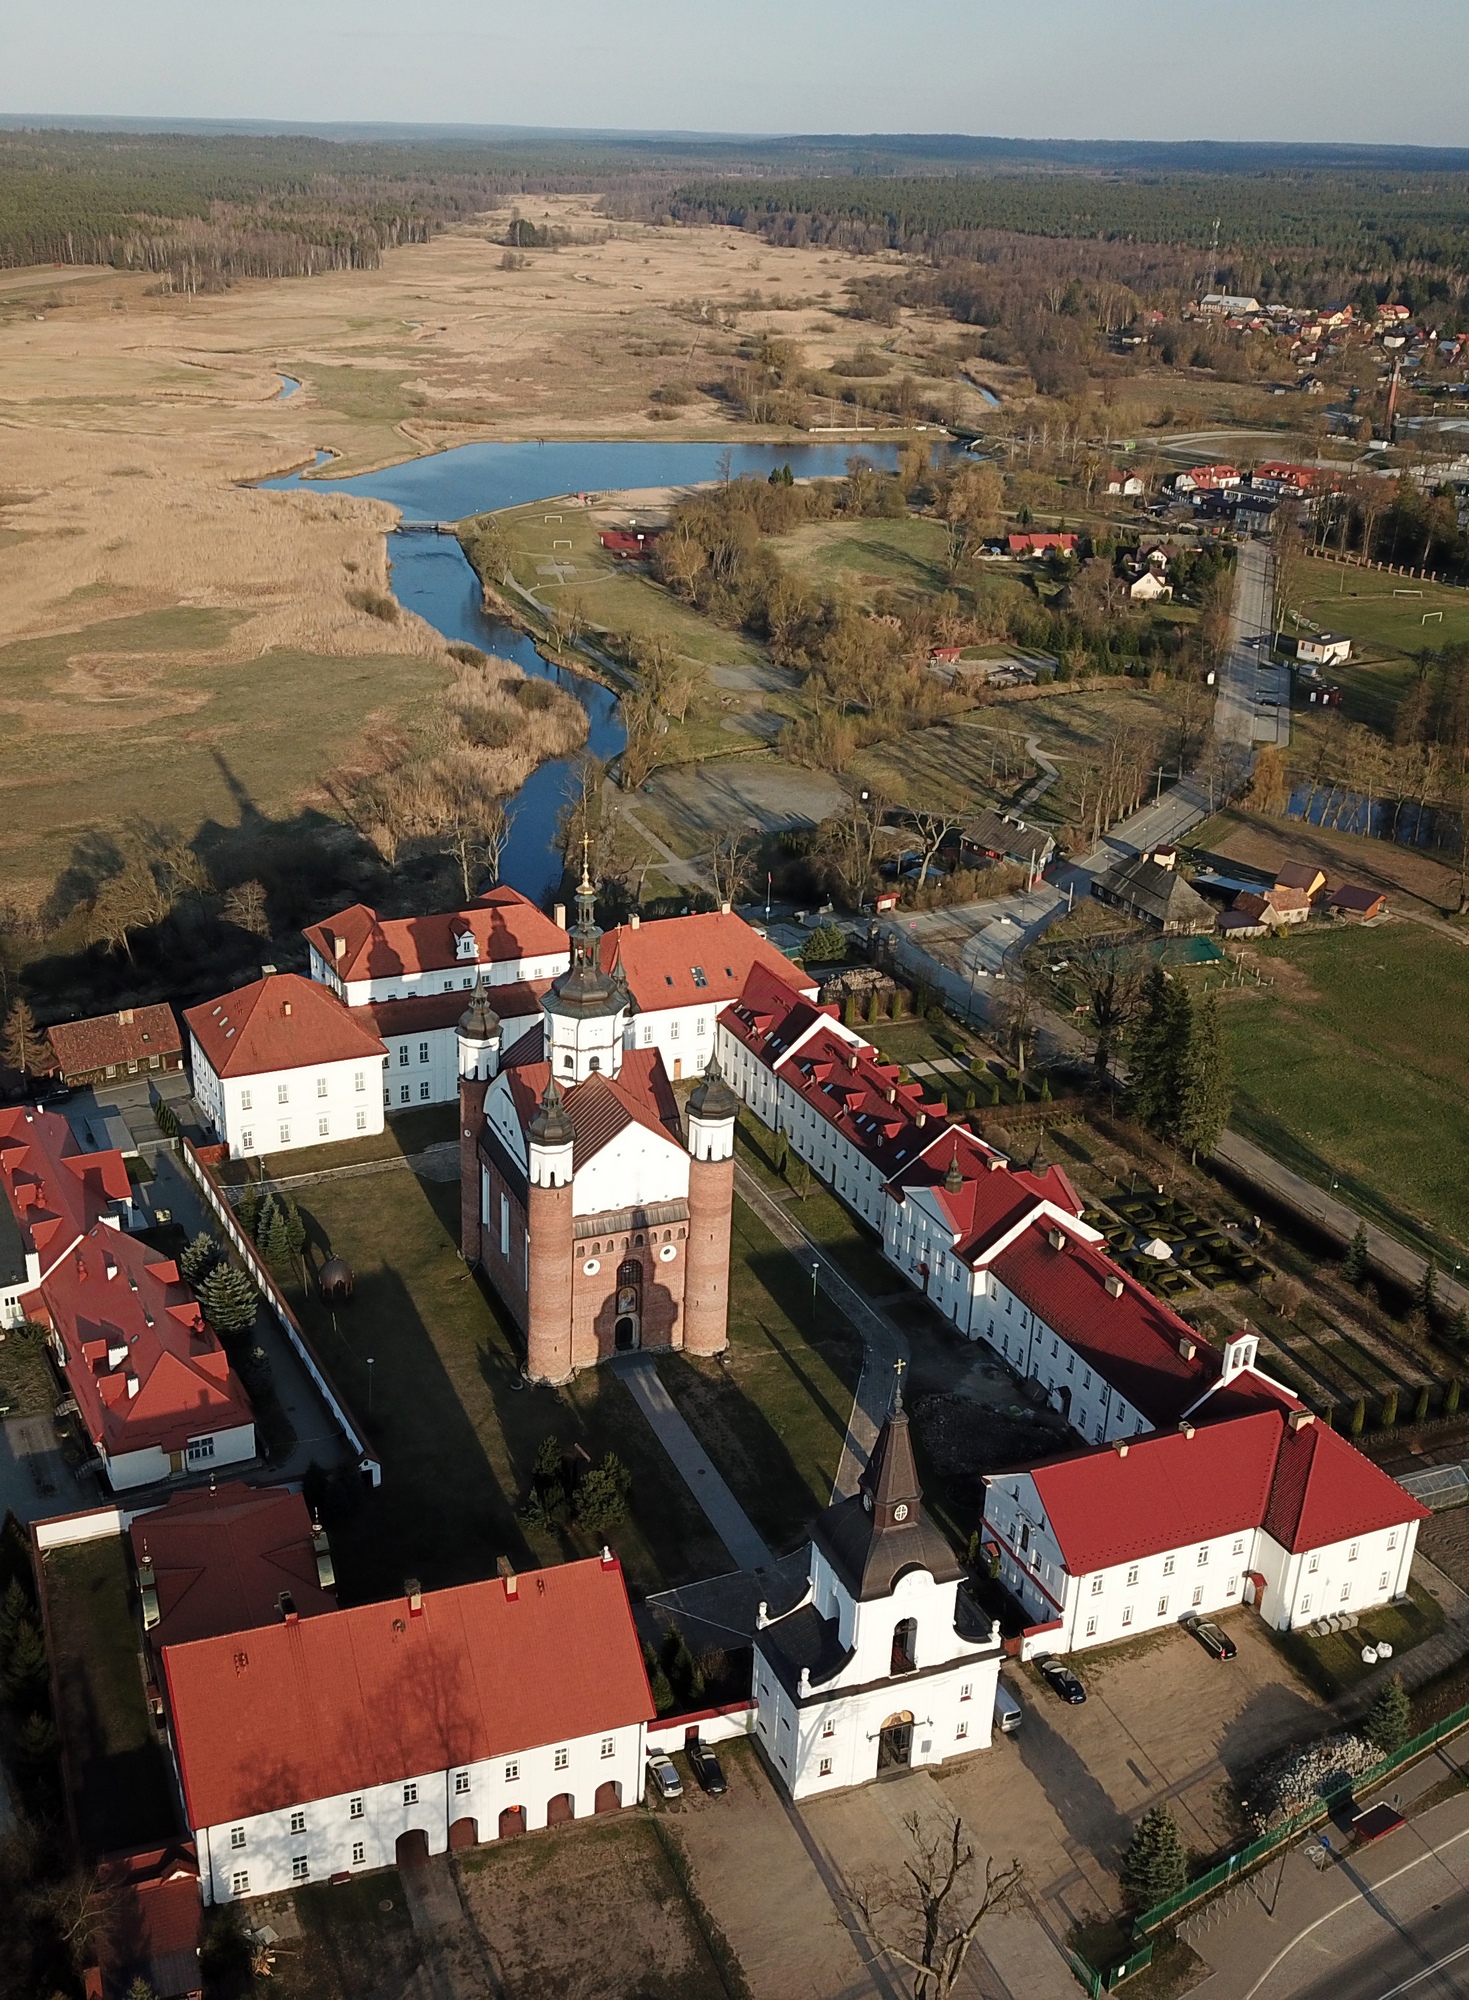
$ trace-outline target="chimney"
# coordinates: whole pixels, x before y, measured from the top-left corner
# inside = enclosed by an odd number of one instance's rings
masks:
[[[1178,1429],[1180,1434],[1186,1439],[1192,1439],[1195,1434],[1195,1427],[1190,1423],[1185,1420],[1180,1422]]]
[[[1047,1241],[1053,1250],[1059,1252],[1065,1249],[1067,1242],[1067,1238],[1061,1229],[1053,1227],[1048,1231]]]
[[[518,1578],[508,1557],[502,1555],[497,1560],[497,1574],[504,1584],[506,1598],[512,1600],[518,1596]]]
[[[885,1101],[890,1104],[895,1103],[896,1093],[896,1089],[894,1085],[889,1085],[885,1093]]]
[[[134,1010],[129,1008],[119,1010],[117,1017],[119,1025],[128,1026],[133,1025],[134,1019]]]
[[[423,1595],[421,1583],[415,1578],[405,1579],[404,1589],[408,1600],[410,1616],[420,1618],[423,1614]]]
[[[600,1553],[601,1566],[606,1570],[616,1566],[617,1560],[609,1544],[604,1543]]]
[[[1186,1361],[1190,1361],[1195,1357],[1197,1350],[1196,1343],[1188,1337],[1180,1337],[1178,1341],[1178,1353]]]
[[[275,964],[271,963],[267,964],[263,963],[261,967],[261,978],[267,978],[276,976],[277,972],[277,968]]]
[[[1109,1273],[1104,1280],[1106,1292],[1114,1299],[1122,1296],[1124,1290],[1123,1279],[1115,1273]]]
[[[1000,1154],[992,1154],[988,1160],[988,1170],[993,1173],[1004,1169],[1006,1165],[1005,1159]]]
[[[920,1130],[926,1125],[927,1119],[927,1114],[920,1110],[916,1115],[915,1124]]]
[[[1298,1432],[1312,1425],[1315,1420],[1314,1413],[1304,1409],[1298,1409],[1290,1412],[1288,1418],[1288,1424],[1291,1432]]]
[[[553,922],[558,929],[565,931],[567,927],[566,922],[566,906],[563,902],[559,902],[554,905],[553,916]]]
[[[135,1371],[129,1370],[125,1378],[129,1400],[135,1399],[139,1392],[140,1386],[139,1379]]]
[[[293,1596],[287,1590],[280,1593],[278,1603],[285,1625],[290,1626],[299,1623],[299,1616]]]
[[[345,955],[346,941],[344,937],[334,934],[332,939],[334,960],[339,960]]]
[[[631,913],[629,920],[629,927],[635,931],[640,928],[640,913],[636,910]]]
[[[1128,1455],[1129,1445],[1127,1440],[1119,1438],[1113,1441],[1112,1447],[1119,1458],[1124,1458]]]
[[[282,1010],[283,1016],[290,1016],[292,1012],[292,1004],[289,1000],[282,1003]]]
[[[849,1054],[847,1065],[849,1071],[854,1072],[857,1070],[859,1061],[858,1053],[854,1050]]]
[[[720,908],[721,914],[728,916],[731,914],[731,903],[727,899],[721,902]]]

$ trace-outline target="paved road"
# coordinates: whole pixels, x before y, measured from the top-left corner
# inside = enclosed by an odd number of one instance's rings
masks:
[[[1303,2000],[1410,2000],[1447,2000],[1447,1996],[1469,1996],[1469,1893],[1451,1898],[1408,1925],[1394,1925],[1378,1943],[1302,1990]]]

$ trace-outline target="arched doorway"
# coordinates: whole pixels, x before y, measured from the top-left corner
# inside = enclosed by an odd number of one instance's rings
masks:
[[[546,1824],[550,1826],[560,1824],[570,1820],[574,1817],[574,1803],[572,1795],[568,1793],[561,1793],[550,1799],[547,1804],[546,1815]]]
[[[426,1866],[430,1858],[427,1833],[421,1829],[410,1829],[397,1837],[395,1845],[395,1863],[400,1868]]]
[[[881,1727],[879,1738],[878,1772],[908,1768],[911,1761],[911,1748],[914,1718],[911,1712],[905,1711],[889,1717]]]
[[[891,1650],[890,1671],[894,1675],[912,1672],[916,1669],[916,1619],[909,1617],[898,1622],[894,1630]]]
[[[501,1840],[526,1833],[526,1815],[524,1807],[505,1808],[499,1815],[498,1833]]]
[[[622,1788],[618,1781],[607,1781],[597,1787],[594,1799],[594,1812],[599,1814],[618,1810],[622,1803]]]
[[[455,1821],[450,1825],[448,1835],[448,1845],[451,1852],[475,1846],[478,1842],[478,1832],[477,1821],[472,1818],[462,1818]]]
[[[614,1345],[617,1352],[628,1352],[638,1347],[640,1338],[642,1266],[639,1260],[628,1259],[618,1267],[615,1303]]]

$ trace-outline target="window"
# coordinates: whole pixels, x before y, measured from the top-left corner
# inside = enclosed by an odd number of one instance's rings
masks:
[[[832,1774],[832,1759],[829,1757],[822,1757],[819,1763],[819,1775],[823,1777],[828,1776]]]
[[[231,1850],[243,1849],[246,1845],[246,1835],[245,1830],[241,1825],[231,1828],[230,1839]]]
[[[957,1740],[963,1740],[967,1738],[968,1730],[968,1725],[967,1720],[961,1720],[956,1726],[955,1736]]]
[[[676,1018],[670,1025],[670,1038],[675,1040],[680,1038],[680,1024]]]
[[[248,1111],[252,1109],[252,1093],[249,1088],[241,1091],[240,1102],[240,1109],[243,1111]]]
[[[1397,1545],[1398,1537],[1397,1530],[1393,1530],[1389,1534],[1386,1546],[1389,1552],[1394,1550]]]
[[[1379,1580],[1379,1588],[1384,1590],[1388,1587],[1389,1577],[1389,1572],[1385,1570],[1380,1573]]]
[[[247,1152],[253,1150],[253,1131],[249,1128],[245,1128],[241,1134],[241,1142],[242,1150]]]
[[[306,1831],[306,1819],[304,1811],[297,1810],[291,1813],[289,1831],[293,1834],[299,1834]]]
[[[282,1083],[277,1086],[277,1098],[278,1104],[285,1104],[289,1102],[289,1088],[287,1084]]]
[[[1237,1577],[1232,1575],[1227,1579],[1226,1588],[1226,1596],[1231,1598],[1235,1594],[1238,1581]]]
[[[1129,1628],[1132,1622],[1133,1608],[1131,1605],[1125,1605],[1122,1610],[1121,1623],[1124,1628]]]
[[[1349,1547],[1348,1561],[1354,1561],[1358,1559],[1359,1545],[1357,1542],[1352,1542]]]
[[[1300,1600],[1299,1607],[1299,1612],[1303,1615],[1309,1612],[1311,1604],[1311,1598],[1309,1594],[1305,1594]]]
[[[305,1882],[310,1878],[309,1856],[294,1856],[291,1863],[291,1874],[293,1882]]]
[[[1319,1556],[1315,1554],[1311,1554],[1308,1560],[1308,1573],[1316,1573],[1319,1566]]]
[[[1097,1628],[1097,1620],[1095,1616],[1087,1618],[1085,1632],[1088,1637],[1095,1636]]]
[[[822,1733],[823,1738],[828,1739],[832,1738],[835,1734],[835,1721],[827,1717],[823,1724]]]
[[[455,1773],[454,1787],[455,1795],[460,1796],[468,1794],[470,1790],[470,1773],[465,1770]]]
[[[696,1020],[696,1034],[699,1038],[705,1036],[707,1032],[707,1016],[699,1015]]]
[[[562,1746],[555,1751],[553,1761],[555,1769],[559,1771],[567,1769],[569,1765],[569,1750]]]
[[[231,1893],[238,1896],[249,1895],[249,1874],[247,1870],[234,1870],[231,1876]]]
[[[510,1760],[504,1766],[504,1782],[509,1783],[517,1782],[519,1778],[519,1760]]]
[[[418,1787],[416,1782],[403,1784],[403,1802],[404,1806],[418,1804]]]
[[[508,1197],[502,1192],[499,1201],[499,1234],[500,1254],[508,1257],[509,1243],[510,1216]]]
[[[1198,1552],[1197,1562],[1199,1567],[1207,1566],[1209,1555],[1209,1551],[1207,1545],[1200,1548]]]
[[[279,1144],[284,1147],[290,1145],[290,1128],[289,1124],[281,1124],[278,1129],[279,1135]]]
[[[399,1046],[398,1053],[398,1058],[399,1066],[407,1066],[409,1062],[409,1052],[407,1042]]]
[[[1244,1544],[1243,1539],[1238,1539],[1233,1543],[1232,1553],[1235,1555],[1241,1555],[1244,1551]]]
[[[972,1699],[972,1683],[963,1683],[960,1689],[960,1697],[961,1702],[966,1702]]]
[[[360,1070],[354,1073],[354,1091],[361,1094],[365,1089],[365,1073]]]
[[[1096,1595],[1102,1594],[1104,1583],[1103,1575],[1099,1574],[1093,1577],[1091,1585],[1091,1594]]]
[[[1204,1594],[1202,1585],[1195,1587],[1192,1594],[1192,1604],[1196,1607],[1202,1603]]]
[[[642,1037],[643,1045],[647,1046],[651,1044],[653,1037],[652,1025],[645,1023],[643,1027]]]
[[[349,1820],[361,1820],[364,1816],[364,1800],[362,1796],[353,1796],[349,1802]]]
[[[355,1129],[360,1132],[365,1132],[367,1128],[367,1115],[365,1110],[358,1110],[355,1115]]]
[[[325,1099],[328,1095],[328,1080],[325,1075],[321,1075],[316,1078],[316,1094],[319,1099]]]
[[[1344,1603],[1349,1600],[1351,1592],[1351,1583],[1348,1581],[1342,1585],[1340,1593],[1340,1601]]]
[[[1171,1554],[1165,1557],[1163,1565],[1163,1573],[1165,1577],[1175,1574],[1175,1557]]]
[[[1137,1566],[1132,1566],[1127,1573],[1126,1582],[1128,1586],[1134,1586],[1138,1583],[1139,1575],[1139,1570]]]
[[[420,1083],[419,1092],[419,1097],[421,1101],[429,1101],[431,1092],[431,1084],[427,1081]]]
[[[318,1119],[318,1136],[324,1138],[329,1136],[330,1126],[330,1121],[328,1117],[324,1116]]]
[[[190,1463],[203,1463],[213,1459],[215,1452],[215,1439],[209,1436],[188,1441],[186,1456]]]
[[[430,1058],[430,1043],[423,1041],[418,1044],[418,1060],[421,1065],[429,1063]]]
[[[365,1866],[365,1842],[353,1842],[351,1852],[353,1866]]]
[[[406,1084],[400,1085],[400,1102],[406,1104],[410,1102],[410,1087]]]
[[[1166,1595],[1159,1598],[1158,1602],[1157,1615],[1160,1617],[1166,1616],[1168,1608],[1168,1598]]]

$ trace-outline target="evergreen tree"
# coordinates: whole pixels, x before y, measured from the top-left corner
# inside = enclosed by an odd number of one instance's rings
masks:
[[[1155,963],[1145,984],[1143,1014],[1133,1035],[1130,1056],[1129,1096],[1134,1114],[1148,1127],[1164,1133],[1170,1131],[1178,1099],[1179,1056],[1188,1032],[1189,1003],[1186,990]]]
[[[1399,1677],[1395,1675],[1382,1689],[1368,1712],[1365,1727],[1369,1740],[1386,1755],[1394,1754],[1409,1739],[1412,1729],[1411,1703]]]
[[[1040,1101],[1048,1103],[1052,1101],[1052,1094],[1048,1077],[1043,1077],[1039,1094]]]
[[[1343,1259],[1342,1273],[1345,1280],[1352,1285],[1359,1285],[1367,1275],[1368,1265],[1368,1246],[1365,1225],[1360,1222],[1348,1246]]]
[[[1399,1405],[1399,1391],[1394,1387],[1384,1399],[1380,1418],[1381,1428],[1392,1429],[1397,1424]]]
[[[244,1271],[228,1263],[219,1263],[198,1286],[199,1302],[205,1318],[220,1336],[225,1337],[246,1334],[254,1325],[259,1299],[254,1283]]]
[[[240,1227],[253,1242],[256,1238],[261,1204],[261,1195],[258,1183],[252,1179],[245,1182],[236,1214]]]
[[[1128,1899],[1138,1910],[1149,1910],[1184,1887],[1188,1878],[1187,1862],[1176,1822],[1166,1805],[1151,1807],[1138,1823],[1121,1864],[1121,1885]]]
[[[17,1625],[9,1648],[0,1667],[0,1675],[7,1698],[15,1707],[28,1709],[44,1698],[48,1681],[48,1666],[44,1642],[36,1625],[28,1618],[22,1618]]]
[[[1178,1079],[1179,1092],[1174,1127],[1177,1142],[1194,1154],[1213,1151],[1228,1120],[1233,1094],[1230,1067],[1219,1026],[1216,995],[1208,993],[1198,1005],[1189,1004],[1185,1023],[1180,1028]]]
[[[1354,1438],[1359,1438],[1362,1434],[1365,1426],[1366,1406],[1365,1398],[1359,1396],[1353,1404],[1349,1427],[1349,1434]]]
[[[257,1242],[267,1260],[275,1266],[289,1263],[291,1256],[290,1229],[287,1216],[281,1205],[273,1203],[267,1215],[263,1215]]]
[[[1455,1415],[1459,1409],[1461,1390],[1461,1386],[1458,1377],[1452,1377],[1446,1387],[1443,1406],[1443,1413],[1447,1418]]]
[[[302,1259],[306,1240],[306,1225],[293,1196],[286,1195],[282,1213],[283,1237],[289,1257],[298,1262]]]
[[[1461,1345],[1469,1343],[1469,1307],[1460,1306],[1450,1323],[1449,1334],[1455,1343]]]
[[[201,1230],[185,1247],[178,1257],[178,1268],[185,1281],[196,1288],[222,1258],[221,1246],[208,1230]]]
[[[992,1085],[990,1104],[992,1108],[1000,1107],[1002,1103],[1002,1096],[1000,1083],[997,1077]]]
[[[18,997],[6,1014],[0,1048],[8,1065],[25,1077],[30,1076],[44,1059],[45,1042],[38,1029],[33,1013],[24,997]]]
[[[849,1028],[856,1028],[858,1017],[858,1005],[855,991],[849,991],[844,1004],[843,1015],[844,1024]]]
[[[870,992],[867,1004],[865,1017],[868,1025],[876,1025],[881,1017],[879,994],[875,986]]]
[[[774,1143],[774,1163],[775,1171],[784,1177],[789,1157],[789,1138],[783,1127],[776,1133]]]
[[[1427,1383],[1420,1387],[1415,1404],[1414,1413],[1414,1424],[1422,1424],[1428,1419],[1430,1400],[1430,1387]]]
[[[588,1468],[576,1493],[576,1512],[579,1523],[594,1532],[603,1532],[626,1519],[632,1484],[632,1475],[613,1452],[608,1452],[600,1461]]]
[[[4,1595],[0,1602],[0,1662],[8,1657],[20,1624],[32,1617],[34,1608],[31,1597],[17,1577],[12,1577],[6,1587]]]
[[[33,1770],[39,1770],[53,1761],[59,1753],[60,1743],[59,1734],[53,1722],[44,1714],[32,1713],[21,1723],[16,1740],[17,1755],[22,1765]]]
[[[657,1714],[664,1715],[674,1708],[675,1698],[673,1690],[667,1675],[661,1665],[653,1670],[650,1676],[650,1690]]]
[[[1437,1305],[1437,1271],[1434,1259],[1430,1256],[1425,1264],[1414,1294],[1414,1306],[1427,1317],[1431,1318]]]

